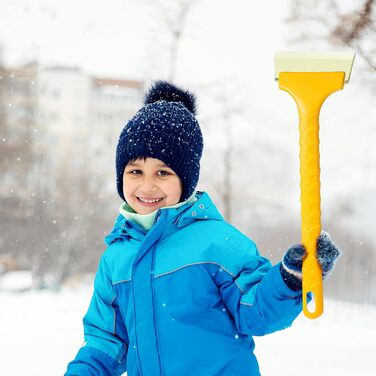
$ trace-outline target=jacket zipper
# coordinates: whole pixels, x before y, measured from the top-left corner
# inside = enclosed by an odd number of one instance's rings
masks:
[[[155,261],[156,255],[155,246],[153,246],[152,253],[152,263],[151,278],[152,296],[153,316],[154,327],[155,329],[156,345],[157,349],[156,350],[158,355],[158,359],[160,368],[160,372],[161,376],[165,375],[163,371],[162,364],[160,350],[158,335],[158,328],[156,320],[156,314],[155,293],[155,281],[154,277],[155,265]]]
[[[151,250],[152,254],[152,269],[150,272],[152,292],[153,319],[156,339],[158,359],[161,376],[163,376],[162,366],[160,358],[159,345],[157,335],[157,331],[155,319],[155,313],[154,282],[154,259],[155,255],[154,250],[154,243]],[[161,223],[157,223],[159,224],[153,228],[147,233],[145,237],[142,245],[140,248],[138,254],[144,248],[149,238],[151,238],[156,229],[157,226],[161,226]],[[137,351],[137,357],[140,373],[142,376],[142,369],[138,350],[138,346],[137,329],[135,332]],[[160,209],[156,216],[154,224],[160,219],[161,215]],[[133,313],[134,317],[136,321],[135,305],[134,302]],[[132,294],[134,295],[133,283],[132,285]],[[135,321],[136,327],[138,322]],[[133,271],[132,273],[132,280],[133,278]],[[134,263],[132,267],[133,269]]]

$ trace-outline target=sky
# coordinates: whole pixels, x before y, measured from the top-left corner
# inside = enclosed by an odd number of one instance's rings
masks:
[[[151,1],[143,0],[78,1],[70,0],[63,1],[29,0],[0,0],[0,40],[4,47],[5,62],[15,64],[34,59],[46,64],[63,64],[78,65],[89,71],[99,74],[139,78],[149,69],[151,57],[158,62],[158,49],[167,47],[162,45],[155,47],[164,31],[160,25],[159,16]],[[178,78],[184,81],[216,80],[235,76],[252,81],[273,81],[273,58],[274,50],[283,47],[282,18],[288,10],[287,1],[253,3],[245,0],[230,1],[220,0],[198,0],[187,20],[186,33],[180,49]]]

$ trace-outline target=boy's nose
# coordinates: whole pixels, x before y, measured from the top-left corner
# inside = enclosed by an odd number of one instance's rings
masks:
[[[144,179],[139,188],[140,188],[141,191],[145,193],[151,192],[155,192],[158,188],[158,187],[153,179]]]

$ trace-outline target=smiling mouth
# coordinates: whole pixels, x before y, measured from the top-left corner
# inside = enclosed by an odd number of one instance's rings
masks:
[[[137,197],[137,199],[141,204],[148,205],[154,205],[162,201],[164,199],[162,198],[147,199],[145,198]]]

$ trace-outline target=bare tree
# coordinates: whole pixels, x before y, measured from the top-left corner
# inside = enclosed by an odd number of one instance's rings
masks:
[[[223,213],[226,220],[231,221],[232,217],[232,212],[233,182],[232,175],[234,160],[235,147],[234,132],[234,117],[245,110],[243,106],[236,102],[231,95],[232,91],[230,87],[232,82],[213,82],[201,87],[201,92],[210,97],[216,104],[219,109],[216,113],[208,114],[205,118],[201,119],[202,124],[211,128],[212,123],[214,128],[210,131],[218,135],[218,131],[223,132],[224,144],[215,151],[217,160],[220,159],[222,163],[219,164],[223,166],[223,171],[221,180],[211,180],[211,186],[216,192],[222,202],[223,208]]]
[[[337,265],[330,282],[327,287],[329,295],[341,300],[354,301],[359,303],[366,302],[376,304],[376,292],[375,288],[376,278],[375,268],[376,260],[375,244],[371,233],[366,236],[350,226],[349,227],[348,219],[354,216],[357,209],[356,204],[347,197],[337,197],[337,202],[334,210],[330,213],[326,227],[329,231],[336,235],[336,243],[344,252]],[[368,193],[362,192],[363,195]]]
[[[376,28],[376,19],[375,0],[370,0],[356,1],[351,3],[338,0],[292,0],[291,5],[291,15],[286,21],[296,25],[299,29],[297,37],[292,40],[296,42],[311,40],[324,40],[335,46],[341,45],[355,49],[364,62],[367,68],[373,73],[376,69],[376,40],[375,36]]]
[[[172,2],[168,0],[145,0],[145,3],[153,13],[153,17],[155,21],[155,26],[162,39],[158,39],[159,37],[155,34],[153,34],[153,44],[157,42],[159,54],[164,50],[167,54],[167,79],[172,82],[176,80],[179,55],[179,48],[183,40],[187,33],[187,24],[188,18],[195,5],[198,3],[198,0],[178,0]]]
[[[247,202],[247,191],[243,187],[239,190],[240,177],[250,179],[252,172],[248,167],[252,164],[250,160],[256,160],[258,156],[251,156],[239,146],[239,135],[242,125],[250,123],[250,127],[254,127],[253,118],[250,114],[252,107],[249,103],[249,94],[243,82],[234,78],[230,78],[222,80],[215,81],[202,85],[196,85],[203,97],[213,102],[210,107],[212,110],[201,117],[200,122],[205,130],[209,133],[210,138],[216,140],[217,146],[215,149],[209,148],[206,153],[213,154],[212,159],[218,169],[214,175],[212,169],[207,174],[206,180],[209,186],[215,193],[221,201],[223,212],[225,219],[231,222],[236,218],[233,216],[233,207],[236,201],[240,199]],[[245,207],[239,208],[236,217],[242,216],[242,212]],[[252,144],[255,140],[250,139],[248,144]],[[243,172],[248,170],[248,174]],[[241,176],[238,174],[241,170]]]

